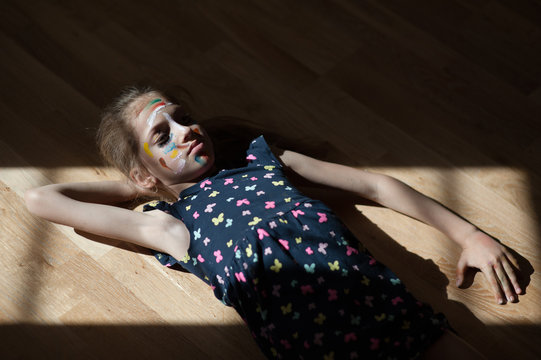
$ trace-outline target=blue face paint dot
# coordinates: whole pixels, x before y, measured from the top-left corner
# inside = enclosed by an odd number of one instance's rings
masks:
[[[207,164],[206,163],[206,158],[198,155],[196,156],[195,157],[195,161],[200,164],[203,165]]]

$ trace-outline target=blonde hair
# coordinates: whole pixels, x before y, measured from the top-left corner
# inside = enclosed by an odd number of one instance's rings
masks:
[[[134,168],[144,168],[139,159],[139,142],[133,124],[129,121],[134,117],[134,112],[132,106],[134,101],[150,93],[159,91],[149,86],[131,86],[124,89],[119,96],[110,103],[102,112],[100,125],[97,131],[96,141],[101,155],[108,164],[115,167],[120,170],[123,174],[129,178],[130,171]]]

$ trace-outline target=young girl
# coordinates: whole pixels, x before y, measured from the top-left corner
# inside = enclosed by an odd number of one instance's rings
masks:
[[[246,322],[263,353],[270,358],[334,359],[367,358],[414,358],[420,355],[442,358],[479,358],[479,354],[451,332],[445,318],[414,298],[394,274],[370,255],[331,211],[323,203],[307,198],[292,186],[283,174],[287,169],[313,182],[353,192],[373,201],[434,226],[464,248],[457,267],[457,285],[461,284],[466,267],[480,268],[488,279],[498,302],[515,301],[521,292],[512,265],[515,261],[506,249],[493,239],[453,213],[394,178],[314,159],[289,150],[272,152],[262,136],[253,140],[246,153],[246,163],[243,167],[217,171],[213,146],[207,132],[188,115],[183,107],[156,90],[131,88],[106,110],[98,135],[100,149],[105,158],[127,175],[131,183],[108,182],[53,184],[26,192],[26,202],[29,210],[38,216],[88,232],[137,244],[154,250],[158,261],[167,266],[178,263],[210,285],[218,299],[228,306],[233,306]],[[177,200],[173,203],[158,202],[141,213],[113,205],[134,199],[141,195],[169,194]]]

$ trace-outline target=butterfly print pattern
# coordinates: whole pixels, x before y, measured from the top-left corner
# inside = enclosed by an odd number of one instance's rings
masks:
[[[216,297],[228,306],[233,306],[244,319],[261,350],[270,359],[302,358],[307,359],[394,358],[414,358],[438,338],[448,326],[443,315],[433,313],[431,308],[415,299],[392,271],[374,259],[330,209],[321,202],[306,197],[292,185],[284,175],[281,164],[273,154],[262,136],[252,142],[247,152],[247,167],[223,170],[183,191],[176,203],[155,202],[144,207],[146,211],[157,209],[168,212],[184,222],[191,235],[189,251],[183,259],[176,259],[164,253],[153,252],[162,265],[170,266],[177,263],[211,286]]]

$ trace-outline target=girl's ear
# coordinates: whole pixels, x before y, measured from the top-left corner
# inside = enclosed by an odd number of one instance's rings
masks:
[[[149,173],[146,169],[142,169],[138,167],[139,168],[135,168],[131,169],[130,173],[130,177],[135,184],[141,187],[147,189],[152,189],[155,185],[156,187],[157,179]]]

